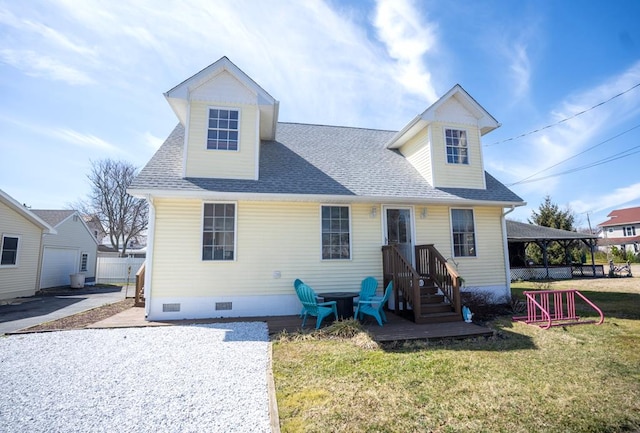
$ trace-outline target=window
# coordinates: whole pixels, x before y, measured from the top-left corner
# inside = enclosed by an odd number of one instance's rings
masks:
[[[625,236],[634,236],[636,235],[636,231],[634,226],[626,226],[628,227],[624,227],[623,230]]]
[[[469,209],[452,209],[451,214],[453,243],[454,257],[471,257],[476,256],[474,219],[473,211]]]
[[[88,268],[88,253],[82,253],[81,256],[80,268],[80,272],[87,272]]]
[[[447,159],[447,163],[458,164],[468,164],[468,151],[466,131],[462,130],[449,129],[445,129],[445,135]]]
[[[19,237],[10,235],[2,235],[2,241],[0,255],[0,266],[17,266],[18,251]]]
[[[235,259],[235,204],[223,203],[209,204],[204,204],[203,234],[202,260],[207,260],[222,261]]]
[[[212,150],[229,150],[238,151],[239,122],[239,111],[231,109],[217,109],[211,108],[209,111],[208,126],[207,145],[207,149]]]
[[[350,259],[350,226],[349,207],[345,206],[322,206],[321,212],[322,226],[322,259]]]

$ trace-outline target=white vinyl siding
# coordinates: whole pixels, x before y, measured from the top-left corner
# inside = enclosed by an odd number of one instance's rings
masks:
[[[466,287],[475,287],[499,285],[506,285],[505,259],[501,223],[502,207],[474,207],[473,211],[474,215],[477,255],[472,258],[454,258],[456,269],[464,279]],[[416,244],[433,244],[438,251],[446,258],[453,258],[450,218],[450,208],[446,206],[426,206],[425,218],[421,217],[423,207],[417,205],[415,210]]]
[[[0,266],[0,299],[5,299],[24,296],[32,296],[37,289],[37,281],[39,273],[40,254],[42,234],[42,230],[11,208],[0,202],[0,234],[19,237],[16,266]]]
[[[449,187],[483,189],[485,188],[485,178],[481,151],[480,134],[478,128],[467,125],[434,122],[431,126],[431,130],[433,163],[433,178],[434,186],[439,187]],[[468,152],[468,164],[452,164],[447,162],[447,153],[445,141],[445,129],[462,130],[466,131],[466,137]]]
[[[371,275],[381,280],[381,217],[379,211],[374,218],[371,214],[372,204],[350,205],[351,231],[351,260],[321,260],[320,212],[318,203],[264,202],[250,202],[240,201],[236,203],[237,248],[235,261],[210,262],[202,260],[202,221],[203,203],[199,200],[184,200],[154,199],[156,213],[152,273],[152,297],[193,296],[198,297],[234,295],[234,296],[265,295],[294,295],[292,283],[297,277],[308,283],[317,291],[358,290],[363,277]]]
[[[431,155],[431,147],[429,135],[429,128],[425,128],[419,132],[400,148],[400,152],[404,155],[407,160],[420,174],[423,178],[433,185],[433,177]]]
[[[209,110],[214,107],[206,102],[192,101],[189,110],[189,114],[187,146],[185,155],[186,161],[185,177],[191,177],[247,179],[255,179],[257,172],[259,137],[259,133],[257,125],[257,120],[259,113],[256,105],[234,105],[216,104],[216,108],[239,111],[238,151],[216,151],[207,149],[207,141],[209,134]]]

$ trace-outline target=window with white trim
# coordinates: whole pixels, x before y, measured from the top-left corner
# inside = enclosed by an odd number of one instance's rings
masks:
[[[322,240],[322,259],[328,260],[331,259],[350,259],[350,219],[349,206],[322,206],[321,210]]]
[[[87,272],[88,270],[88,253],[83,252],[81,255],[80,268],[80,272]]]
[[[468,164],[469,162],[467,138],[467,134],[465,130],[449,129],[445,129],[445,136],[446,148],[447,162],[453,164]]]
[[[0,266],[16,266],[18,258],[18,252],[20,237],[16,235],[6,235],[2,234],[2,242],[0,246]]]
[[[454,257],[476,257],[475,231],[474,218],[473,210],[469,209],[451,209],[451,219]]]
[[[235,222],[236,206],[232,203],[205,203],[203,215],[203,229],[202,260],[209,261],[231,261],[235,259]]]
[[[635,226],[628,226],[623,228],[624,234],[626,236],[635,236],[636,234]]]
[[[210,108],[208,118],[207,145],[207,149],[212,150],[228,150],[237,151],[239,140],[239,110],[231,109]]]

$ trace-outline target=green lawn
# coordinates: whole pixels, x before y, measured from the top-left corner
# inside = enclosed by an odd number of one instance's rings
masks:
[[[349,339],[281,339],[273,343],[273,366],[282,432],[640,432],[640,281],[634,278],[582,283],[576,281],[552,283],[550,288],[565,288],[574,283],[605,312],[605,324],[561,327],[543,330],[535,326],[512,322],[509,316],[499,317],[488,324],[497,331],[495,337],[457,341],[419,342],[372,348],[365,334]],[[540,286],[521,282],[513,288],[515,296]]]

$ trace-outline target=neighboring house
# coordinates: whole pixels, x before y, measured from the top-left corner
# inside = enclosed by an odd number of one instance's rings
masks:
[[[103,240],[108,236],[102,224],[99,219],[96,215],[83,215],[83,219],[93,235],[96,239],[99,245],[103,243]]]
[[[98,243],[92,231],[87,225],[81,215],[76,210],[33,210],[31,211],[54,228],[58,233],[54,235],[45,234],[43,241],[43,247],[41,273],[39,289],[70,285],[70,274],[83,273],[87,283],[95,282],[96,272],[97,247]]]
[[[319,292],[359,290],[361,279],[370,275],[384,282],[381,247],[392,243],[408,262],[415,261],[413,246],[431,244],[458,269],[467,290],[485,291],[502,300],[510,296],[505,213],[526,203],[485,171],[480,137],[499,127],[499,123],[458,84],[400,131],[278,122],[279,102],[225,57],[165,93],[166,98],[180,122],[130,187],[130,194],[147,199],[150,205],[145,286],[147,316],[148,320],[298,314],[301,308],[293,288],[293,279],[300,278]]]
[[[42,239],[44,234],[55,234],[56,230],[31,211],[4,192],[0,189],[0,299],[7,299],[34,295],[39,287],[39,273],[41,261]]]
[[[601,228],[599,235],[600,239],[598,245],[606,249],[612,246],[616,246],[621,250],[635,254],[640,253],[640,207],[629,208],[614,210],[607,214],[608,220],[597,225]]]

